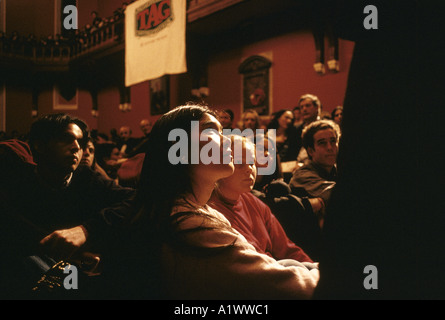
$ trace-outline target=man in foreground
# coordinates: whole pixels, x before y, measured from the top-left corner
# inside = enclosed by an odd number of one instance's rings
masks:
[[[8,166],[2,166],[0,184],[2,199],[1,233],[3,237],[2,242],[2,293],[9,297],[29,294],[32,285],[39,280],[37,276],[52,266],[51,261],[78,261],[80,266],[91,262],[91,257],[97,262],[108,249],[108,244],[115,230],[126,214],[127,205],[134,193],[133,189],[123,188],[104,178],[86,166],[79,166],[88,138],[87,125],[82,121],[64,114],[50,114],[39,119],[32,125],[29,137],[29,145],[34,163],[22,161],[18,158],[11,160],[14,156],[14,151],[0,160]],[[23,263],[36,256],[47,263],[37,273],[33,272],[34,262],[30,265]]]

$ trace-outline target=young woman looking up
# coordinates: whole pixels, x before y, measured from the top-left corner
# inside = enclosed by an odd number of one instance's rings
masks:
[[[205,164],[201,161],[197,164],[191,164],[192,153],[188,153],[188,159],[173,165],[169,158],[169,151],[178,141],[169,141],[169,133],[175,129],[181,129],[188,133],[190,146],[197,141],[192,141],[192,122],[199,121],[199,150],[202,159],[202,152],[209,142],[220,147],[221,161],[224,155],[231,154],[230,140],[222,135],[222,127],[213,113],[205,106],[189,105],[176,108],[162,116],[155,124],[151,132],[150,147],[144,162],[135,208],[136,215],[132,227],[125,238],[128,245],[116,261],[118,268],[120,280],[124,282],[132,298],[191,299],[307,299],[311,297],[319,278],[318,269],[309,269],[303,265],[299,266],[285,267],[269,256],[257,252],[253,246],[239,233],[234,229],[223,215],[207,205],[217,181],[233,174],[234,168],[233,161]],[[122,293],[122,285],[115,291]]]

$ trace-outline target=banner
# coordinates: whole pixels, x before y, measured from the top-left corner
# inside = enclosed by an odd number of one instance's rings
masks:
[[[138,0],[127,6],[125,13],[125,84],[127,87],[145,81],[158,78],[166,74],[175,74],[187,72],[186,59],[186,45],[185,41],[186,27],[186,0]]]

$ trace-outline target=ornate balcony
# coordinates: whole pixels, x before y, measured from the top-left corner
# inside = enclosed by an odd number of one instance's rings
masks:
[[[0,80],[11,82],[15,78],[21,82],[26,76],[30,78],[38,74],[44,74],[46,78],[54,78],[51,74],[64,74],[68,72],[77,74],[77,78],[84,82],[88,75],[95,73],[95,78],[101,77],[101,81],[109,82],[111,71],[116,80],[122,82],[124,65],[125,39],[125,22],[123,14],[119,19],[115,19],[96,29],[80,29],[68,39],[44,39],[40,42],[36,39],[16,40],[9,36],[0,37],[0,69],[5,72],[0,73]],[[302,0],[188,0],[187,5],[187,21],[188,57],[191,67],[192,78],[202,78],[203,65],[211,53],[256,41],[282,33],[298,29],[305,23],[305,11]],[[102,79],[101,73],[107,74]]]
[[[75,60],[86,56],[95,55],[124,50],[124,20],[120,20],[105,25],[95,30],[79,32],[69,38],[55,38],[50,37],[38,40],[33,38],[23,39],[13,37],[15,36],[7,37],[4,34],[0,39],[0,66],[5,69],[34,67],[36,71],[63,70],[69,68],[69,63]]]

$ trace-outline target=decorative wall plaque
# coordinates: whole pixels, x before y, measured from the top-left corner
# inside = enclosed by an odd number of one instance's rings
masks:
[[[247,58],[239,67],[239,71],[243,76],[243,112],[248,109],[254,109],[260,115],[269,115],[270,101],[270,93],[269,72],[272,62],[266,58],[258,55]]]

